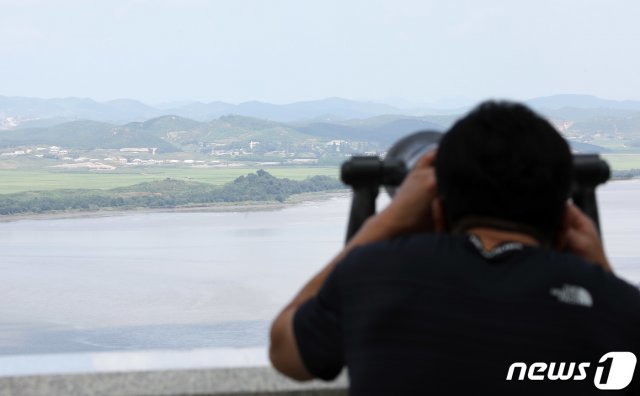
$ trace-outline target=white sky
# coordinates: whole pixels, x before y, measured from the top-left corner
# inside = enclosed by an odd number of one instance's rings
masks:
[[[71,1],[0,0],[0,95],[47,97],[81,96],[102,100],[128,97],[150,103],[177,100],[223,101],[236,102],[258,100],[280,103],[336,96],[347,98],[388,101],[394,98],[425,103],[458,96],[475,100],[491,97],[522,99],[560,93],[584,93],[612,99],[640,99],[640,0],[552,0],[520,1],[498,0],[391,0],[387,1],[311,0],[229,0],[207,1],[187,0],[145,1],[141,0]]]

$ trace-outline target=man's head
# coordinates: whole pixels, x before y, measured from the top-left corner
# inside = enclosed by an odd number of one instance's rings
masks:
[[[568,144],[550,124],[523,105],[506,102],[485,102],[454,124],[440,141],[436,162],[438,192],[443,204],[445,218],[449,228],[454,229],[470,219],[494,219],[500,222],[514,223],[535,230],[536,234],[547,242],[551,242],[560,229],[566,201],[569,196],[572,178],[572,158]]]

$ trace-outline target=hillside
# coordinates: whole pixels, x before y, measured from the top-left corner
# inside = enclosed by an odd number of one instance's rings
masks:
[[[169,143],[144,131],[93,121],[75,121],[48,127],[11,130],[0,133],[0,148],[4,148],[34,145],[62,146],[64,147],[84,150],[107,149],[118,149],[124,147],[157,147],[160,152],[173,152],[179,150]]]
[[[271,152],[304,153],[315,151],[322,156],[319,146],[332,141],[345,141],[354,142],[349,150],[381,152],[404,135],[420,130],[445,130],[467,109],[449,109],[457,113],[443,113],[441,109],[417,108],[403,110],[386,104],[333,98],[284,104],[274,104],[255,101],[233,104],[217,101],[207,103],[187,101],[151,106],[135,100],[123,99],[101,102],[86,98],[61,98],[47,99],[0,96],[0,149],[37,144],[62,146],[74,149],[141,147],[159,147],[161,152],[179,151],[209,153],[220,147],[241,150],[260,155]],[[591,144],[615,150],[635,150],[640,148],[640,101],[621,101],[604,99],[588,95],[563,94],[530,99],[525,102],[544,115],[572,141]],[[344,154],[343,148],[335,148]]]
[[[574,122],[568,129],[568,131],[590,135],[601,134],[607,134],[623,136],[628,139],[636,139],[640,138],[640,112],[621,117],[615,117],[609,116],[595,117],[588,120]]]
[[[115,149],[142,147],[158,147],[158,153],[181,152],[220,157],[224,160],[246,159],[268,162],[288,157],[323,160],[325,164],[337,162],[346,155],[368,152],[382,153],[392,144],[403,136],[421,130],[445,131],[460,115],[435,115],[413,116],[388,114],[342,120],[336,114],[364,114],[394,110],[386,105],[349,101],[333,98],[320,101],[294,103],[287,105],[274,105],[257,102],[249,102],[233,107],[241,112],[262,114],[266,117],[297,113],[300,117],[330,113],[331,122],[321,117],[308,121],[286,122],[244,115],[224,115],[205,121],[185,117],[175,113],[122,124],[97,121],[78,120],[50,126],[44,119],[28,121],[41,127],[11,128],[0,132],[0,150],[38,145],[55,146],[76,150]],[[640,111],[632,110],[636,102],[618,102],[577,95],[560,95],[532,100],[538,106],[550,106],[541,111],[580,151],[591,150],[602,152],[609,150],[632,151],[640,149]],[[57,109],[83,109],[91,115],[97,105],[129,112],[147,112],[151,108],[136,101],[120,100],[100,104],[91,100],[70,98],[57,100],[38,100],[34,111],[44,111],[53,103]],[[179,105],[175,108],[223,111],[229,107],[221,102],[213,102],[210,106],[195,102]],[[30,104],[26,98],[0,98],[0,113]],[[583,108],[588,105],[608,105],[612,108]],[[557,107],[563,104],[571,104],[578,107]],[[178,158],[183,161],[191,157]]]
[[[640,111],[640,101],[626,100],[614,100],[604,99],[591,95],[567,94],[554,95],[530,99],[524,102],[528,105],[537,109],[555,109],[568,108],[591,109],[614,109],[621,110]]]
[[[264,152],[295,147],[311,149],[315,146],[324,142],[335,140],[353,141],[377,147],[386,147],[406,134],[425,129],[444,130],[443,126],[422,118],[401,116],[376,118],[359,124],[317,122],[297,124],[290,124],[243,116],[224,116],[209,122],[202,122],[173,115],[167,115],[140,122],[134,122],[120,125],[91,121],[77,121],[39,128],[18,129],[0,132],[0,148],[6,148],[33,145],[53,145],[82,150],[107,149],[117,149],[127,147],[159,147],[159,152],[192,151],[208,150],[220,146],[235,148],[248,147],[251,142],[259,142],[260,146],[257,150]]]
[[[318,122],[300,126],[298,129],[309,135],[315,136],[327,139],[339,139],[377,142],[386,147],[392,144],[404,136],[410,133],[422,130],[431,130],[442,131],[446,128],[442,125],[419,117],[406,117],[398,116],[396,117],[377,117],[369,122],[361,122],[357,123],[353,122],[341,124],[337,123]]]
[[[88,119],[100,121],[122,121],[151,118],[157,113],[157,109],[138,101],[127,99],[122,99],[105,102],[100,102],[87,98],[61,98],[49,99],[22,97],[12,97],[0,96],[0,119],[10,117],[20,120],[38,120],[56,118],[68,121],[80,119]]]

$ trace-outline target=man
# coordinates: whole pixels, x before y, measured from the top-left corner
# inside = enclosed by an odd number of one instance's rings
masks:
[[[608,351],[631,352],[640,358],[640,292],[613,275],[594,223],[568,200],[572,178],[571,155],[568,145],[549,123],[519,104],[486,102],[459,121],[442,138],[437,153],[426,154],[412,170],[387,208],[369,219],[335,259],[316,275],[278,316],[272,326],[270,355],[273,365],[282,373],[298,380],[335,378],[344,366],[348,368],[351,395],[459,394],[465,392],[498,394],[586,394],[598,391],[596,384],[606,384],[609,376],[620,383],[618,363],[598,362]],[[638,392],[636,382],[625,387],[623,392]]]

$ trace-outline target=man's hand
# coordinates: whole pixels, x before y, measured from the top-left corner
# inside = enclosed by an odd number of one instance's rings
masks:
[[[435,150],[423,156],[409,173],[396,193],[388,207],[377,215],[382,227],[387,228],[390,237],[403,234],[433,230],[432,206],[436,195],[436,178],[434,164],[436,156]]]
[[[583,212],[579,208],[572,204],[567,204],[565,212],[565,229],[561,239],[564,249],[600,266],[607,272],[613,272],[605,254],[603,246],[597,230],[592,220]]]

